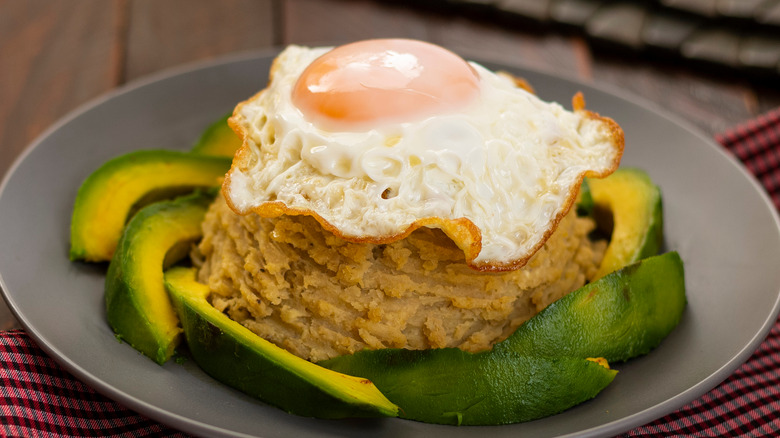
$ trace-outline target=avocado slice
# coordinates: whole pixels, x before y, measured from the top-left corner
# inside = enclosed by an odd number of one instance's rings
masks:
[[[209,288],[195,280],[195,271],[191,268],[176,267],[165,272],[165,284],[181,321],[191,356],[203,370],[220,381],[296,415],[327,418],[396,416],[399,408],[392,403],[368,380],[339,373],[321,367],[298,357],[263,339],[217,310],[207,300]]]
[[[160,364],[168,360],[181,340],[181,328],[164,286],[163,271],[165,266],[176,262],[187,254],[186,248],[202,236],[201,224],[209,204],[213,201],[215,190],[207,192],[198,192],[169,201],[154,203],[140,210],[127,225],[108,268],[105,286],[105,297],[108,322],[119,338]]]
[[[227,157],[233,157],[235,153],[242,145],[242,140],[228,125],[227,120],[233,114],[227,114],[211,124],[203,133],[191,150],[194,153]]]
[[[617,372],[609,368],[604,361],[567,357],[547,357],[525,356],[510,351],[470,353],[454,348],[429,350],[406,350],[400,349],[366,350],[347,356],[341,356],[319,363],[324,367],[348,374],[365,376],[373,381],[384,394],[401,408],[400,417],[430,423],[461,425],[496,425],[529,421],[558,413],[594,397],[613,380]]]
[[[596,221],[602,229],[611,234],[611,238],[598,272],[595,278],[600,278],[615,270],[644,258],[658,254],[663,243],[663,225],[662,202],[660,190],[643,170],[632,168],[620,168],[608,177],[601,179],[586,179],[587,187],[593,203],[593,209]]]
[[[595,206],[588,182],[587,178],[582,181],[578,195],[576,203],[576,212],[577,216],[584,217],[592,217]]]
[[[372,380],[385,395],[400,407],[402,417],[428,422],[455,424],[500,424],[532,420],[557,413],[593,397],[614,378],[614,371],[605,366],[605,361],[624,360],[645,353],[656,346],[679,322],[685,303],[683,267],[678,254],[672,252],[643,260],[612,273],[560,299],[519,327],[515,333],[489,351],[473,354],[454,349],[416,351],[406,350],[366,350],[320,362],[322,366],[344,373],[360,375]]]
[[[167,150],[143,150],[129,153],[110,160],[90,175],[81,186],[75,200],[71,223],[71,236],[70,259],[98,262],[111,260],[127,220],[138,207],[154,201],[190,192],[197,187],[217,187],[232,164],[229,158],[208,156]]]
[[[647,353],[658,345],[678,324],[686,305],[684,271],[682,260],[677,252],[669,252],[664,254],[647,258],[625,267],[579,289],[551,304],[541,312],[523,324],[505,340],[495,345],[493,351],[499,352],[508,351],[541,356],[602,357],[610,362],[623,361]]]

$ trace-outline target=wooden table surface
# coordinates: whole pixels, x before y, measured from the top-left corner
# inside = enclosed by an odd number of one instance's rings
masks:
[[[406,37],[422,39],[495,60],[519,61],[531,66],[580,78],[587,82],[611,84],[647,98],[711,135],[780,105],[780,86],[758,85],[739,75],[714,75],[702,70],[592,49],[582,38],[551,31],[527,31],[472,18],[370,0],[68,0],[0,0],[0,177],[4,176],[14,161],[32,141],[62,116],[80,105],[127,82],[164,69],[232,53],[286,45],[290,43],[317,45],[374,37]],[[0,328],[13,327],[17,322],[0,303]]]

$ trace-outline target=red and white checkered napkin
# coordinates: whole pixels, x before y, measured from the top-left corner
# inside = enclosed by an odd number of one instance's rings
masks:
[[[187,436],[127,409],[99,394],[61,368],[36,345],[23,330],[0,332],[0,436],[17,437],[60,436],[94,437]],[[754,355],[723,383],[699,399],[670,414],[651,423],[628,432],[620,437],[670,436],[707,437],[737,436],[746,437],[780,436],[780,319]],[[763,184],[776,206],[780,210],[780,108],[720,135],[715,138],[744,163]]]
[[[747,168],[762,184],[771,198],[776,208],[780,209],[780,107],[776,109],[727,131],[717,135],[715,139],[723,145],[744,164]]]
[[[177,432],[138,414],[99,394],[64,370],[50,357],[22,330],[0,331],[0,437],[141,437],[187,437],[184,433]]]

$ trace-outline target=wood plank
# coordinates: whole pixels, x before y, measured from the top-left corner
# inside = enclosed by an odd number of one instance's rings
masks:
[[[0,1],[0,60],[3,66],[0,70],[0,166],[0,179],[7,172],[13,160],[20,155],[27,145],[58,119],[79,105],[115,87],[118,82],[122,54],[119,39],[124,7],[123,1],[79,0],[68,2],[52,2],[43,0],[15,1]],[[0,302],[0,331],[21,327],[6,305]]]
[[[777,85],[771,86],[763,83],[762,85],[758,86],[756,91],[758,103],[758,107],[757,112],[760,114],[770,111],[780,109],[780,89]]]
[[[371,38],[402,37],[428,40],[429,20],[437,21],[432,14],[427,14],[411,8],[397,7],[393,5],[371,1],[305,0],[284,1],[282,8],[283,26],[282,43],[286,45],[291,43],[317,46],[350,42],[355,40]]]
[[[559,34],[522,32],[481,19],[446,13],[430,9],[394,5],[387,2],[328,0],[296,0],[283,3],[284,27],[282,42],[314,45],[335,44],[368,38],[394,37],[415,38],[439,44],[461,53],[479,57],[483,59],[526,64],[543,69],[576,72],[584,76],[590,68],[582,62],[589,59],[581,53],[582,46],[579,41]]]
[[[131,80],[162,69],[198,60],[210,59],[227,53],[271,47],[275,44],[273,0],[227,0],[216,2],[209,0],[131,0],[129,26],[127,38],[127,59],[122,79]]]
[[[710,136],[729,128],[741,121],[754,117],[759,112],[756,94],[748,83],[723,76],[699,74],[687,68],[665,63],[638,62],[627,62],[626,58],[598,53],[594,56],[592,78],[593,82],[604,83],[621,88],[649,100],[683,120],[688,121]]]
[[[12,162],[32,140],[58,119],[77,106],[117,86],[121,56],[117,30],[122,23],[123,1],[77,0],[66,2],[54,2],[43,0],[15,1],[0,1],[0,61],[2,65],[0,85],[0,177],[6,172]]]
[[[432,25],[430,41],[452,49],[460,53],[467,54],[481,59],[529,67],[533,69],[552,72],[564,72],[568,75],[583,77],[589,73],[589,57],[581,52],[586,48],[581,44],[581,39],[556,33],[539,31],[529,32],[504,26],[496,26],[488,20],[473,20],[466,17],[453,17]]]
[[[597,50],[595,55],[582,39],[555,32],[509,25],[464,14],[452,14],[430,8],[417,8],[385,2],[358,0],[295,0],[283,3],[283,44],[298,43],[315,45],[341,43],[365,38],[394,37],[418,38],[440,44],[465,54],[478,54],[480,58],[510,62],[515,61],[545,70],[573,75],[587,81],[608,84],[634,93],[670,110],[682,119],[692,123],[709,135],[722,131],[780,103],[775,93],[754,92],[754,85],[742,80],[703,74],[699,71],[639,57],[624,58],[618,53]]]

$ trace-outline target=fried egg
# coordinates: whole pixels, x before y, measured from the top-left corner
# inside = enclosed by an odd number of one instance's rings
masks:
[[[502,271],[520,268],[544,243],[573,204],[583,177],[604,177],[617,169],[623,150],[623,132],[615,122],[584,109],[581,95],[574,96],[572,111],[538,98],[508,75],[496,73],[436,45],[415,40],[389,39],[362,41],[335,48],[288,47],[274,60],[267,88],[237,106],[229,123],[244,141],[223,184],[223,193],[230,207],[238,214],[253,212],[268,218],[286,214],[313,216],[325,229],[350,242],[388,243],[403,238],[420,226],[440,228],[461,248],[470,267],[482,271]]]

